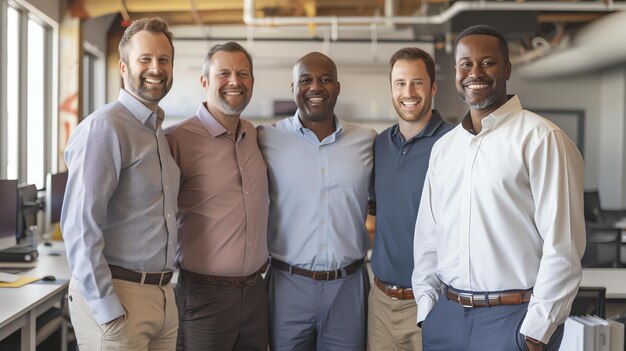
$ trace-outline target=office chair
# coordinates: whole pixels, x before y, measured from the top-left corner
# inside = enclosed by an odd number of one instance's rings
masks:
[[[601,224],[608,226],[614,226],[616,222],[626,218],[626,209],[603,209],[601,206],[599,192],[596,190],[584,191],[584,214],[586,222]]]
[[[606,318],[605,308],[606,300],[606,287],[580,287],[574,300],[572,306],[570,313],[571,316],[575,316],[596,315],[603,319]]]
[[[621,267],[621,238],[622,230],[618,228],[602,226],[592,223],[586,223],[586,249],[582,259],[582,266],[588,268],[608,267],[615,268]]]

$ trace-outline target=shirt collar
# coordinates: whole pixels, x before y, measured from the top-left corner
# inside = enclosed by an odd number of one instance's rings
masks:
[[[217,137],[228,132],[228,131],[208,110],[205,102],[199,104],[196,115],[205,128],[212,137]],[[238,131],[241,125],[241,121],[238,122]]]
[[[142,103],[135,97],[129,93],[125,89],[121,89],[118,98],[119,102],[130,112],[132,116],[136,119],[142,124],[148,126],[154,130],[161,125],[164,119],[164,112],[159,106],[157,109],[156,118],[150,118],[154,115],[154,111],[151,110]]]
[[[298,131],[302,134],[304,134],[304,130],[309,130],[302,123],[299,117],[299,111],[296,111],[296,112],[292,118],[291,116],[291,123],[293,130],[294,131]],[[343,125],[339,118],[338,119],[336,115],[334,115],[335,127],[335,131],[332,133],[335,135],[339,135],[343,130]]]
[[[508,95],[508,101],[497,109],[481,120],[482,129],[480,135],[491,130],[495,130],[513,116],[522,111],[521,103],[517,95]],[[469,111],[463,120],[471,118]]]
[[[425,137],[432,136],[443,123],[444,123],[438,111],[436,110],[432,110],[432,115],[427,124],[420,132],[408,140],[406,141],[412,141],[417,139],[421,137]],[[391,130],[391,135],[395,138],[397,138],[403,142],[404,138],[399,129],[399,124],[395,124]]]

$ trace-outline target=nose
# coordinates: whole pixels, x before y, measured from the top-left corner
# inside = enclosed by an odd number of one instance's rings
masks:
[[[473,65],[469,75],[472,77],[476,78],[478,77],[482,77],[484,72],[482,67],[480,64],[477,64]]]
[[[155,72],[159,72],[160,70],[159,62],[158,58],[153,58],[150,62],[149,67],[150,71]]]
[[[317,79],[313,79],[312,83],[311,84],[311,90],[313,90],[318,91],[316,90],[321,90],[322,86],[321,80]]]

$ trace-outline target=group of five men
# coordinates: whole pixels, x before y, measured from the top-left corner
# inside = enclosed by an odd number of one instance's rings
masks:
[[[254,81],[252,58],[244,48],[233,42],[214,45],[204,59],[200,83],[207,96],[193,116],[165,130],[161,129],[164,114],[157,104],[171,88],[174,47],[166,23],[155,18],[133,21],[120,42],[120,70],[124,83],[118,101],[104,106],[82,121],[72,134],[65,156],[70,172],[61,223],[72,273],[69,294],[71,316],[81,350],[268,350],[387,350],[435,350],[558,350],[564,322],[580,280],[580,260],[585,244],[582,217],[582,160],[575,146],[554,124],[521,108],[518,97],[505,94],[511,71],[506,41],[500,32],[488,26],[473,26],[459,35],[455,46],[457,91],[470,110],[457,127],[446,124],[431,103],[437,91],[433,58],[418,48],[401,48],[390,59],[390,85],[398,123],[377,136],[373,131],[343,121],[333,112],[340,90],[335,63],[322,53],[311,52],[295,63],[291,88],[298,110],[293,117],[255,128],[240,116],[252,97]],[[368,210],[377,217],[372,264],[374,288],[364,263],[369,245],[365,219]],[[175,267],[180,271],[175,290],[170,283]]]

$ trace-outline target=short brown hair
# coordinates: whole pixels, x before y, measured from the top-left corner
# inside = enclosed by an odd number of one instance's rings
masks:
[[[428,75],[430,79],[431,87],[435,81],[435,64],[433,59],[430,54],[421,49],[417,47],[405,47],[395,52],[390,59],[389,63],[390,67],[390,79],[391,77],[391,72],[396,62],[400,60],[422,60],[425,64],[427,71]]]
[[[208,77],[210,65],[210,61],[215,54],[220,51],[233,52],[242,52],[246,57],[249,62],[250,66],[250,74],[253,78],[253,65],[252,58],[250,54],[244,47],[237,43],[232,41],[221,44],[217,44],[210,48],[208,53],[204,58],[202,68],[202,76]]]
[[[167,22],[157,17],[155,18],[143,18],[134,20],[128,28],[124,32],[118,46],[119,54],[122,61],[128,63],[128,46],[131,39],[135,34],[141,31],[146,31],[154,33],[163,33],[167,38],[172,48],[172,55],[174,55],[173,34],[169,31]]]

